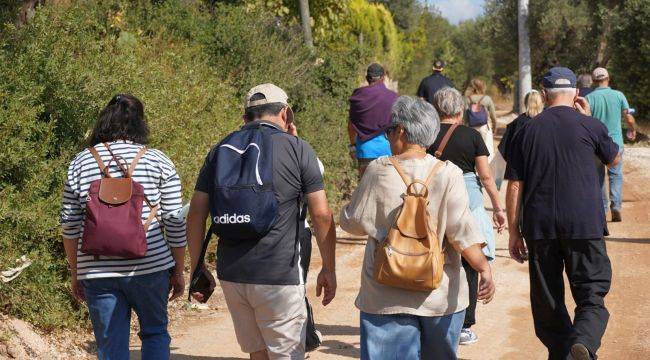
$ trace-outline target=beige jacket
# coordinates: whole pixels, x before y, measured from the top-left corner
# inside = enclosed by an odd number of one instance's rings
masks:
[[[377,283],[373,278],[374,255],[378,242],[384,239],[401,203],[401,196],[406,190],[405,184],[387,158],[379,158],[369,165],[349,204],[341,210],[340,225],[347,232],[357,235],[369,235],[369,240],[366,246],[361,279],[361,286],[355,305],[363,312],[375,314],[408,314],[422,316],[441,316],[464,310],[468,305],[468,287],[464,270],[461,264],[460,252],[474,244],[485,244],[485,241],[473,218],[468,206],[468,198],[461,170],[449,161],[437,174],[429,187],[429,210],[440,239],[447,235],[447,240],[443,245],[446,249],[443,280],[441,286],[433,292],[417,292],[387,286]],[[438,160],[428,154],[425,158],[400,161],[405,173],[412,178],[424,180]]]

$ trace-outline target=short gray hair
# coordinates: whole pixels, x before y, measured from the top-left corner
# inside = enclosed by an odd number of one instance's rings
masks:
[[[591,75],[589,74],[581,74],[577,79],[577,84],[579,88],[590,88],[593,84],[593,80]]]
[[[553,100],[559,96],[562,95],[570,95],[568,94],[575,95],[577,91],[577,89],[575,88],[544,88],[544,91],[546,96],[548,100]]]
[[[433,144],[439,132],[440,126],[440,120],[436,111],[432,105],[421,99],[408,96],[400,96],[392,106],[392,116],[391,127],[401,126],[404,130],[407,142],[427,148]]]
[[[466,104],[464,99],[461,93],[457,90],[453,88],[449,87],[444,87],[436,92],[434,96],[434,104],[441,117],[452,117],[464,111]]]

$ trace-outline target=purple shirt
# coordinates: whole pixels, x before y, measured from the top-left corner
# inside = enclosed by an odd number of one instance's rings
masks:
[[[374,137],[380,134],[390,125],[391,119],[391,108],[398,96],[396,93],[386,88],[382,81],[378,83],[356,89],[353,93],[349,100],[350,104],[349,114],[349,118],[361,141],[365,141]]]

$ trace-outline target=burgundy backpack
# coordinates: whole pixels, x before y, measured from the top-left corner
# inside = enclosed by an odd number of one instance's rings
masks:
[[[84,253],[99,256],[112,256],[130,259],[144,257],[147,250],[146,232],[157,213],[158,205],[152,206],[144,194],[144,187],[131,178],[139,160],[147,151],[146,147],[141,148],[129,166],[122,157],[116,157],[108,145],[104,143],[112,158],[106,166],[94,147],[89,148],[99,167],[103,177],[91,183],[86,204],[85,219],[81,250]],[[109,173],[109,166],[114,160],[124,175],[122,178],[112,178]],[[144,200],[151,209],[150,215],[143,225],[141,218]]]

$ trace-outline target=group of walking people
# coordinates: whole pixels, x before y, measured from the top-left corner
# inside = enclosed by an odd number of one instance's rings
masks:
[[[349,203],[340,210],[339,227],[352,234],[368,236],[361,273],[361,284],[355,304],[360,311],[361,359],[456,359],[457,346],[479,340],[473,330],[477,302],[490,303],[496,291],[490,262],[495,258],[495,229],[500,233],[508,224],[510,254],[515,260],[530,263],[531,299],[536,334],[549,350],[549,359],[594,359],[609,316],[603,302],[612,277],[603,237],[607,233],[600,178],[593,156],[610,169],[620,162],[619,148],[601,122],[589,116],[591,102],[578,97],[575,75],[567,68],[553,68],[544,76],[543,90],[527,95],[527,110],[507,131],[499,149],[508,164],[507,210],[500,202],[490,163],[494,150],[491,140],[496,124],[494,105],[480,80],[473,80],[464,97],[443,74],[445,62],[435,61],[433,74],[422,81],[417,97],[399,96],[384,86],[385,69],[377,63],[367,69],[368,85],[354,91],[350,100],[349,153],[359,161],[360,181]],[[322,166],[311,146],[299,134],[286,92],[271,83],[253,87],[244,98],[244,125],[211,148],[199,173],[186,220],[183,210],[180,180],[172,161],[159,150],[147,148],[149,132],[142,103],[132,95],[117,94],[103,110],[89,138],[89,145],[70,164],[64,188],[61,222],[74,297],[87,303],[100,359],[129,359],[130,312],[138,314],[143,359],[169,359],[170,355],[167,303],[185,293],[185,247],[189,247],[190,297],[205,303],[218,284],[204,262],[206,247],[212,233],[219,236],[216,253],[217,275],[241,349],[253,359],[304,359],[312,320],[305,290],[313,233],[323,262],[316,281],[316,292],[326,307],[336,296],[336,225],[325,193]],[[577,308],[573,324],[564,305],[563,268],[569,278]],[[492,203],[492,219],[483,205],[483,189]],[[305,220],[309,214],[311,230]]]

